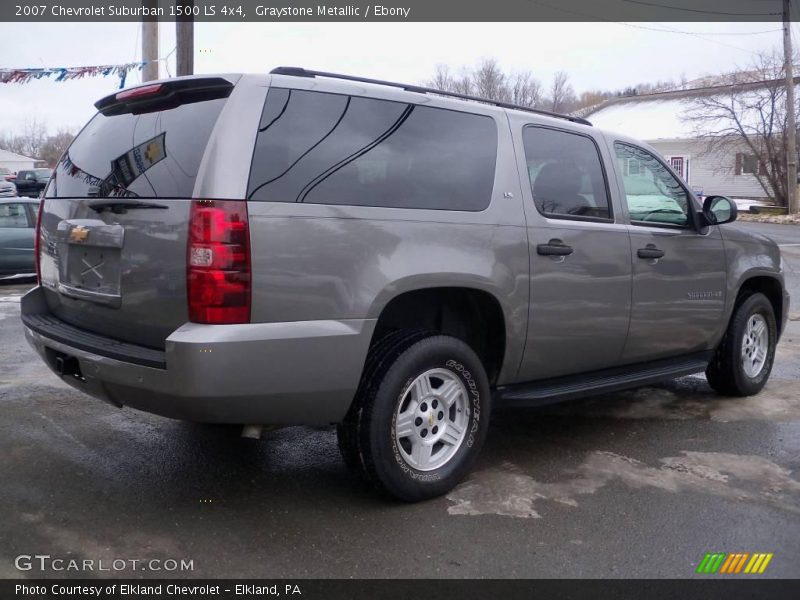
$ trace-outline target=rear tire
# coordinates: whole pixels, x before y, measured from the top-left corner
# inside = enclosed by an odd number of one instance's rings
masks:
[[[355,474],[360,477],[365,475],[357,441],[357,433],[361,415],[359,399],[363,396],[376,371],[388,360],[392,360],[395,355],[410,344],[431,334],[420,330],[408,331],[396,330],[384,336],[371,346],[364,368],[358,391],[352,405],[343,422],[337,425],[337,438],[339,451],[347,467]]]
[[[359,390],[347,417],[337,429],[340,450],[346,463],[363,475],[376,487],[404,501],[417,501],[442,495],[450,490],[469,472],[486,437],[490,411],[490,396],[488,380],[481,361],[468,345],[453,337],[427,332],[398,332],[375,345],[370,353]]]
[[[773,308],[767,297],[760,293],[754,293],[740,302],[734,312],[727,330],[713,358],[706,371],[706,377],[711,387],[720,394],[731,396],[747,396],[757,394],[766,384],[772,369],[777,339],[777,327]]]

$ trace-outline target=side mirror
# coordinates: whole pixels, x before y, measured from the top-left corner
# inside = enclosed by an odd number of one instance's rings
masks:
[[[736,204],[728,198],[723,196],[708,196],[703,203],[702,217],[705,222],[704,225],[720,225],[732,222],[736,220],[738,212]]]

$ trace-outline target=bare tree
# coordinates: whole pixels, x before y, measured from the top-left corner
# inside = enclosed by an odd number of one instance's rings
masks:
[[[536,108],[542,104],[542,84],[528,71],[515,73],[508,79],[511,102],[518,105],[527,107]]]
[[[748,70],[725,75],[724,85],[718,91],[687,100],[687,109],[683,117],[685,121],[692,124],[695,135],[706,142],[705,154],[719,157],[721,169],[731,170],[736,167],[730,164],[730,154],[740,153],[753,157],[756,165],[752,173],[767,195],[783,207],[787,204],[786,137],[787,125],[785,91],[782,56],[773,53],[760,55]]]
[[[506,84],[506,76],[495,59],[483,59],[473,74],[473,83],[476,94],[481,97],[499,101],[508,101],[510,96],[508,88]]]
[[[477,67],[471,69],[463,68],[460,75],[455,75],[447,65],[438,65],[433,77],[426,82],[428,86],[437,89],[469,95],[473,95],[497,101],[509,102],[528,107],[536,107],[545,104],[542,86],[539,80],[535,79],[529,71],[517,72],[509,74],[505,73],[495,59],[488,58],[481,61]]]
[[[464,69],[460,76],[454,75],[448,66],[439,64],[436,68],[433,78],[425,82],[426,86],[440,90],[470,95],[474,93],[473,76],[468,70]]]
[[[468,71],[465,68],[462,72],[461,76],[454,79],[452,92],[468,95],[474,95],[475,90],[473,74]]]
[[[0,137],[0,148],[32,158],[38,158],[44,143],[47,137],[47,130],[46,126],[35,118],[24,121],[22,133],[17,135],[7,134]]]
[[[436,70],[432,78],[426,82],[426,86],[440,90],[447,91],[452,91],[455,83],[455,79],[447,65],[440,64],[436,66]]]
[[[74,134],[67,130],[61,129],[55,134],[47,137],[41,148],[38,158],[46,162],[49,167],[54,167],[74,138]]]
[[[569,77],[567,73],[563,71],[559,71],[555,73],[550,90],[550,109],[554,112],[566,112],[570,110],[576,102],[575,92],[572,86],[569,82]]]

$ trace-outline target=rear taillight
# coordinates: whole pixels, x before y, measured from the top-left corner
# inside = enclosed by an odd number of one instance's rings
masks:
[[[197,200],[192,202],[189,227],[187,263],[187,284],[189,320],[196,323],[217,324],[249,323],[250,319],[251,276],[248,219],[246,201]]]
[[[36,222],[34,245],[35,263],[37,278],[37,283],[41,286],[41,258],[40,254],[41,248],[41,223],[44,210],[45,199],[42,198],[39,204]]]

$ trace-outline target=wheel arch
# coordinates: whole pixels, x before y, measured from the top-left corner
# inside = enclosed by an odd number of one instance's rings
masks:
[[[779,277],[772,273],[764,272],[756,272],[747,274],[743,277],[738,286],[736,295],[731,305],[727,321],[728,324],[739,305],[749,296],[755,293],[761,293],[766,296],[773,308],[777,327],[780,331],[780,325],[783,321],[783,313],[784,309],[783,302],[783,283]]]
[[[492,293],[479,287],[460,285],[449,285],[405,289],[384,303],[379,311],[370,346],[392,331],[400,329],[424,329],[450,335],[467,343],[478,355],[485,367],[490,382],[493,386],[503,376],[504,366],[508,366],[507,345],[507,322],[503,306],[498,298]]]

